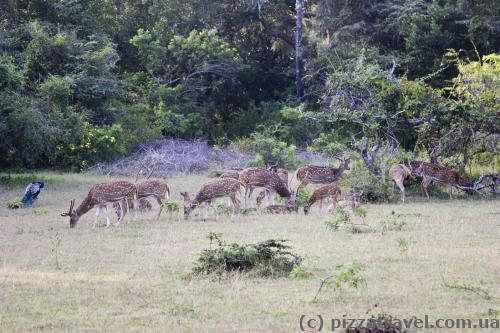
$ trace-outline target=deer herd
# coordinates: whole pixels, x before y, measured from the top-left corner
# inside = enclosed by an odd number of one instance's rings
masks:
[[[217,219],[217,208],[213,205],[216,199],[225,197],[229,199],[234,214],[240,213],[241,209],[240,199],[243,191],[245,209],[254,209],[266,214],[285,214],[298,213],[297,195],[300,189],[310,184],[321,184],[312,193],[302,209],[307,216],[313,204],[319,203],[320,212],[324,201],[331,202],[328,211],[340,207],[350,215],[361,205],[362,190],[351,190],[352,200],[339,201],[342,192],[337,182],[349,167],[350,159],[337,158],[340,162],[339,168],[310,165],[305,165],[297,169],[290,180],[287,170],[275,167],[253,167],[240,170],[228,170],[217,179],[204,183],[193,198],[186,191],[179,193],[183,198],[184,218],[188,219],[191,212],[198,207],[204,206],[203,220],[207,220],[209,207],[213,210],[216,221]],[[159,219],[163,208],[162,202],[170,197],[170,188],[167,182],[161,179],[148,179],[134,183],[123,180],[116,180],[94,185],[80,205],[74,210],[75,199],[71,200],[69,211],[60,215],[70,217],[70,227],[74,228],[81,216],[96,206],[94,225],[96,227],[101,210],[106,214],[106,227],[112,226],[106,204],[111,203],[118,217],[117,226],[122,221],[127,212],[133,209],[134,214],[151,210],[152,206],[148,199],[153,197],[159,205],[157,219]],[[402,163],[393,165],[388,172],[395,185],[399,187],[401,194],[401,201],[405,203],[405,182],[414,179],[421,179],[421,195],[429,197],[427,189],[432,182],[446,183],[451,198],[453,186],[465,186],[469,184],[454,171],[442,165],[418,161],[411,161],[409,166]],[[257,196],[255,208],[246,208],[255,188],[262,188]],[[290,188],[294,176],[299,183],[294,193]],[[277,195],[284,199],[286,204],[274,204]],[[271,204],[263,208],[260,207],[266,197]]]

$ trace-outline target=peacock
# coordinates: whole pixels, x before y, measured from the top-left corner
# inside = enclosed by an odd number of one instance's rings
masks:
[[[41,181],[37,181],[30,183],[26,188],[24,197],[21,200],[23,206],[31,206],[37,200],[38,196],[40,193],[42,188],[44,188],[44,183]]]

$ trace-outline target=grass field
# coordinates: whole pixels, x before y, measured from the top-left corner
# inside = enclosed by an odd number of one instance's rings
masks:
[[[69,230],[69,219],[59,215],[68,208],[70,199],[76,198],[77,204],[84,198],[92,184],[106,179],[90,176],[41,173],[36,176],[46,181],[46,186],[34,208],[11,210],[6,207],[6,201],[23,196],[25,184],[22,179],[0,187],[0,332],[56,331],[116,332],[131,331],[200,332],[300,332],[299,320],[302,315],[313,317],[320,313],[325,318],[367,318],[382,312],[401,318],[428,315],[432,318],[498,318],[500,309],[500,201],[463,199],[447,200],[424,200],[411,193],[406,204],[366,204],[366,222],[378,231],[352,234],[349,229],[329,231],[323,222],[325,218],[314,205],[310,215],[272,216],[261,215],[222,217],[217,221],[200,222],[195,215],[188,221],[178,218],[155,220],[156,210],[118,227],[92,229],[94,210],[83,217],[75,229]],[[205,278],[186,279],[198,255],[209,243],[208,232],[222,233],[227,242],[251,243],[273,238],[288,239],[295,252],[302,256],[304,269],[314,274],[314,278],[299,280],[286,278],[274,279],[254,278],[239,274],[220,280]],[[356,289],[347,287],[337,290],[328,289],[322,292],[317,302],[312,302],[321,278],[331,275],[338,265],[355,262],[362,265],[366,285]],[[174,199],[180,200],[179,192],[185,190],[193,193],[207,177],[187,176],[169,179]],[[406,223],[400,231],[380,232],[378,222],[388,217],[394,210]],[[458,333],[463,329],[435,330]]]

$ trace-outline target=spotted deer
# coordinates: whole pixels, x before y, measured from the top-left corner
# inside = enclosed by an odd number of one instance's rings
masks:
[[[323,184],[327,184],[335,182],[340,179],[345,170],[350,170],[349,165],[351,159],[339,159],[341,162],[338,168],[333,168],[324,166],[306,165],[301,167],[297,170],[295,174],[297,179],[300,183],[297,189],[296,193],[298,193],[299,189],[306,186],[310,183]]]
[[[363,191],[358,191],[353,194],[353,200],[346,200],[340,201],[338,202],[338,206],[342,207],[344,211],[348,213],[349,214],[353,214],[356,209],[361,205],[361,197],[363,193]]]
[[[244,186],[240,181],[232,178],[220,178],[203,184],[193,200],[191,200],[189,194],[186,192],[180,192],[184,199],[184,216],[187,220],[192,211],[197,207],[204,203],[205,209],[203,217],[203,221],[207,219],[208,211],[208,207],[211,207],[214,211],[216,221],[217,219],[217,210],[212,204],[214,199],[228,196],[232,202],[233,208],[233,214],[238,213],[240,208],[240,202],[236,197],[236,193],[240,191],[242,186]]]
[[[399,164],[392,165],[389,171],[389,175],[392,179],[395,185],[399,187],[401,194],[401,200],[404,204],[405,200],[405,192],[404,181],[407,180],[416,178],[412,175],[412,171],[405,165],[401,163]],[[393,193],[394,191],[394,185],[393,187]]]
[[[222,175],[221,174],[219,178],[232,178],[238,180],[239,178],[239,171],[237,170],[226,170]]]
[[[142,199],[154,198],[160,206],[157,218],[158,220],[163,208],[162,201],[169,198],[170,194],[170,190],[169,186],[167,182],[161,179],[147,179],[136,183],[137,191],[137,196],[139,200],[139,211],[143,211],[145,207],[149,204],[150,209],[151,205],[147,199],[141,208]],[[119,203],[114,203],[113,206],[118,215],[122,213],[120,211],[121,209]],[[128,207],[134,208],[133,202],[128,201]]]
[[[337,185],[332,183],[332,184],[323,185],[314,190],[314,191],[304,206],[304,212],[307,216],[312,205],[319,201],[321,202],[325,199],[332,199],[333,203],[332,204],[333,208],[335,208],[339,197],[341,194],[341,189]]]
[[[258,168],[254,167],[252,168],[247,168],[240,172],[239,179],[244,185],[245,189],[245,205],[246,203],[247,195],[249,199],[252,194],[255,187],[264,187],[272,192],[276,192],[280,197],[287,198],[289,202],[293,204],[293,199],[290,192],[287,187],[287,185],[280,177],[277,172],[272,170],[268,170],[263,168]]]
[[[468,182],[464,179],[456,172],[447,167],[438,164],[432,163],[422,162],[416,171],[416,173],[422,177],[421,190],[422,196],[426,195],[429,199],[429,194],[427,189],[430,184],[434,181],[444,183],[447,185],[449,195],[451,200],[452,196],[452,190],[453,186],[471,186],[472,184]]]
[[[128,181],[119,180],[105,183],[100,183],[93,186],[86,197],[77,209],[74,209],[75,199],[71,200],[69,211],[61,214],[61,216],[70,216],[70,228],[74,228],[81,217],[95,206],[97,206],[95,219],[93,227],[97,226],[98,219],[101,209],[105,211],[106,217],[106,226],[109,227],[111,225],[107,209],[107,203],[111,203],[118,202],[120,206],[125,202],[126,204],[130,200],[137,201],[137,190],[136,185]],[[125,215],[125,211],[122,207],[122,213],[116,225],[119,225]]]
[[[263,189],[258,195],[256,200],[257,206],[259,208],[262,202],[266,197],[270,197],[273,203],[274,203],[276,192],[268,189]],[[276,172],[281,179],[284,183],[286,186],[288,183],[288,171],[284,169],[280,168],[276,168]]]
[[[262,212],[266,214],[285,214],[298,213],[298,207],[296,203],[295,204],[289,205],[270,205],[262,209]]]

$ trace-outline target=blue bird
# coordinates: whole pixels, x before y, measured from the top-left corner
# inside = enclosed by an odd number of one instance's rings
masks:
[[[37,200],[38,196],[40,193],[42,188],[44,188],[44,183],[40,181],[35,181],[28,185],[25,191],[25,195],[24,196],[21,200],[23,206],[31,206]]]

